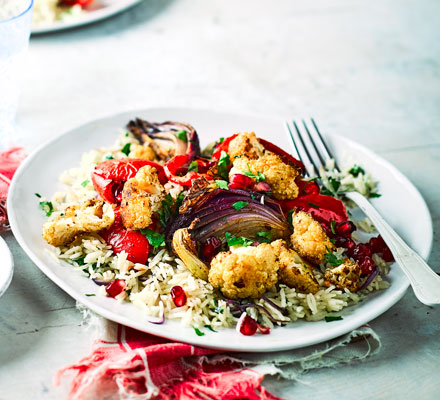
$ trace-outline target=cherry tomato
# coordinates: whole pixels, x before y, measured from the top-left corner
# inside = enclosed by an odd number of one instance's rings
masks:
[[[139,169],[144,166],[149,165],[156,168],[158,172],[159,181],[163,184],[167,183],[167,178],[161,165],[155,162],[139,159],[128,159],[113,159],[104,161],[97,165],[91,175],[92,182],[101,197],[107,202],[114,203],[120,202],[121,198],[120,198],[124,183],[135,176]]]

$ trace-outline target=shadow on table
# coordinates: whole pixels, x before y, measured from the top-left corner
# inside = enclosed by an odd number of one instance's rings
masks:
[[[55,32],[33,35],[30,40],[35,41],[55,38],[54,36],[67,42],[83,40],[89,40],[93,38],[121,33],[139,25],[146,23],[165,10],[174,0],[145,0],[140,3],[127,10],[103,20],[90,24]]]

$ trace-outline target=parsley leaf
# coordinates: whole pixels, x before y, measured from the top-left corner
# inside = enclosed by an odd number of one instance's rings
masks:
[[[218,162],[218,172],[221,177],[227,180],[229,171],[228,172],[228,167],[231,163],[230,160],[230,156],[224,151],[222,151],[221,154],[220,158]]]
[[[354,165],[348,172],[355,177],[357,177],[360,173],[365,175],[365,170],[361,167],[356,164],[354,164]]]
[[[50,216],[53,212],[54,210],[52,202],[48,201],[42,201],[38,204],[40,204],[40,208],[45,212],[46,212],[46,216]]]
[[[170,194],[167,194],[164,200],[162,200],[162,208],[158,211],[160,224],[164,227],[166,226],[168,221],[172,214],[173,199],[172,198]]]
[[[105,157],[105,159],[110,160],[110,159],[114,159],[115,158],[111,155],[109,155]]]
[[[128,158],[129,152],[130,154],[131,143],[126,143],[121,150],[121,152],[125,154]]]
[[[182,204],[185,197],[184,193],[180,193],[177,198],[175,203],[175,207],[177,211],[178,210]]]
[[[218,142],[216,143],[221,144],[223,142],[225,138],[224,137],[220,137]]]
[[[271,239],[271,232],[270,232],[260,231],[262,232],[257,232],[257,237],[261,240],[259,241],[267,242],[269,243]]]
[[[381,197],[381,194],[373,192],[372,191],[369,195],[370,198],[376,198]]]
[[[128,137],[129,136],[129,132],[126,132],[125,135],[125,137]]]
[[[192,161],[188,168],[187,172],[193,171],[198,172],[198,164],[196,160]]]
[[[204,327],[212,331],[212,332],[216,332],[217,334],[217,331],[213,329],[210,325],[204,325]]]
[[[239,210],[245,207],[250,203],[242,201],[238,201],[236,202],[232,205],[234,209],[238,211]]]
[[[85,294],[85,296],[92,297],[92,296],[96,296],[96,294]]]
[[[266,178],[264,174],[260,172],[257,172],[257,174],[252,173],[249,163],[247,163],[248,169],[248,171],[243,171],[243,174],[255,180],[257,183],[265,180]]]
[[[333,266],[338,266],[344,263],[344,260],[340,259],[338,259],[336,255],[333,253],[329,252],[324,255],[327,262]]]
[[[312,202],[308,202],[308,205],[314,208],[315,208],[319,209],[320,207],[320,206],[313,203]]]
[[[203,336],[206,334],[204,333],[198,329],[199,328],[194,327],[194,330],[198,337],[199,336]]]
[[[81,184],[82,187],[86,187],[89,183],[90,182],[87,178],[86,180],[84,180]]]
[[[336,234],[335,228],[336,224],[336,221],[335,220],[331,220],[330,225],[331,232],[334,234]]]
[[[175,135],[178,139],[186,143],[187,143],[188,139],[187,138],[187,131],[185,130],[181,130],[177,132],[176,131]]]
[[[341,184],[341,182],[337,179],[330,177],[329,180],[328,180],[334,193],[337,193],[339,188],[340,188]]]
[[[242,236],[236,237],[232,235],[228,232],[226,232],[225,235],[228,245],[228,246],[232,247],[233,246],[241,246],[246,247],[252,245],[253,241]]]
[[[147,237],[147,238],[149,242],[155,249],[159,247],[165,243],[165,235],[150,229],[141,229],[140,232]]]
[[[340,316],[325,316],[325,320],[326,322],[330,322],[335,321],[342,320],[344,319]]]
[[[36,197],[41,198],[42,196],[38,193],[34,193]]]
[[[215,180],[216,185],[221,189],[228,190],[229,190],[228,185],[228,183],[224,180]]]
[[[288,218],[288,223],[291,225],[289,226],[293,226],[293,222],[292,220],[293,214],[295,211],[295,209],[291,209],[290,211],[289,209],[287,220]]]

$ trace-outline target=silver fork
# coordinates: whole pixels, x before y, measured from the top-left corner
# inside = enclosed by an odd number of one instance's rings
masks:
[[[431,305],[440,304],[440,278],[415,251],[411,249],[383,218],[364,196],[357,192],[349,192],[343,194],[348,198],[357,204],[362,211],[368,216],[390,249],[396,261],[406,275],[410,282],[417,298],[423,303],[427,305]],[[325,166],[327,159],[333,158],[314,120],[312,118],[309,125],[303,120],[300,122],[286,122],[287,130],[293,142],[294,146],[301,161],[305,164],[307,173],[311,177],[319,175],[320,168]],[[337,164],[335,162],[335,169],[338,170]]]

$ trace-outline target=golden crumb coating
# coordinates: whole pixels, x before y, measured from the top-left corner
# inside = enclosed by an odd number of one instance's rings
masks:
[[[274,251],[270,244],[264,243],[257,246],[234,248],[227,252],[220,252],[211,262],[211,266],[209,272],[209,281],[215,288],[219,288],[224,296],[232,299],[247,298],[258,298],[274,285],[278,279],[277,273],[279,268]]]
[[[313,263],[318,264],[322,262],[325,254],[334,249],[334,246],[318,221],[314,220],[311,214],[301,211],[293,214],[292,219],[293,233],[291,236],[291,242],[294,250],[298,252],[301,257],[304,257]]]
[[[299,175],[299,170],[292,166],[284,163],[279,156],[273,153],[266,152],[266,154],[259,158],[254,160],[244,157],[236,158],[230,171],[229,176],[236,174],[242,174],[250,170],[252,174],[262,173],[265,177],[264,182],[268,183],[271,187],[273,192],[273,197],[279,200],[289,199],[293,199],[297,197],[299,192],[298,187],[295,182],[295,178]]]
[[[147,144],[139,145],[141,144],[131,144],[130,149],[129,158],[143,159],[146,160],[151,161],[155,161],[156,157],[155,153],[151,147]]]
[[[313,267],[299,256],[298,253],[288,247],[286,242],[280,239],[271,243],[271,245],[274,249],[276,255],[280,266],[279,272],[280,281],[290,287],[297,289],[298,292],[305,293],[317,293],[320,287],[319,284],[313,274]]]
[[[232,159],[237,156],[244,156],[250,159],[256,159],[262,156],[264,152],[264,148],[259,142],[254,132],[244,132],[240,134],[229,143],[228,153]]]
[[[81,205],[74,205],[65,209],[64,216],[60,216],[53,220],[46,222],[43,226],[43,237],[50,245],[58,247],[69,244],[78,236],[83,233],[90,232],[98,232],[107,228],[113,224],[115,218],[112,206],[100,200],[89,200]]]
[[[160,209],[161,203],[165,196],[165,190],[159,181],[156,168],[147,165],[139,169],[134,178],[130,179],[124,184],[124,188],[122,192],[121,211],[122,222],[125,227],[133,230],[147,228],[152,222],[152,215]]]
[[[334,268],[328,269],[325,272],[324,278],[332,284],[334,284],[337,288],[342,290],[346,288],[352,292],[356,292],[359,288],[359,282],[361,273],[361,269],[358,263],[346,258],[343,264]]]

